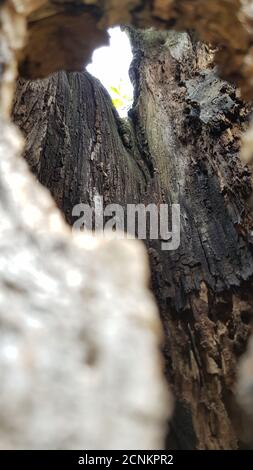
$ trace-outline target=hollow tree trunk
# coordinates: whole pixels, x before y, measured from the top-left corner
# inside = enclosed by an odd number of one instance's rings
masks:
[[[181,246],[174,252],[161,251],[161,241],[147,241],[152,271],[152,286],[158,302],[166,336],[164,351],[166,362],[166,375],[176,398],[176,408],[167,445],[185,449],[225,449],[237,448],[241,435],[238,413],[234,398],[234,389],[237,359],[244,352],[250,331],[249,316],[253,307],[252,281],[253,265],[251,232],[252,216],[246,202],[252,192],[250,171],[239,162],[240,135],[247,122],[249,109],[240,101],[236,89],[217,78],[212,62],[212,54],[208,47],[195,41],[190,34],[129,30],[134,51],[131,75],[135,88],[135,100],[127,122],[118,118],[108,95],[99,82],[87,73],[59,73],[42,81],[18,81],[13,114],[15,120],[27,137],[25,157],[41,183],[48,187],[69,223],[73,223],[75,219],[72,215],[73,206],[82,202],[92,203],[96,194],[104,195],[104,203],[179,203],[181,207]]]

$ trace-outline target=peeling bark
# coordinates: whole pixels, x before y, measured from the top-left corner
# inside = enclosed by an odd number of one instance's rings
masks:
[[[129,29],[134,52],[131,76],[135,86],[135,101],[127,122],[120,120],[113,108],[108,95],[99,82],[86,73],[59,73],[49,78],[35,82],[19,80],[15,100],[13,118],[28,138],[24,156],[41,183],[48,187],[69,224],[73,223],[72,211],[73,205],[83,202],[91,203],[96,193],[104,195],[104,203],[180,203],[182,214],[182,237],[180,249],[175,252],[161,252],[160,241],[147,241],[152,271],[152,286],[158,302],[166,336],[166,374],[177,400],[171,435],[168,439],[168,445],[186,449],[236,449],[242,438],[234,396],[236,365],[239,356],[244,352],[250,331],[249,316],[253,306],[252,283],[253,267],[251,234],[253,221],[247,201],[252,192],[251,176],[248,168],[242,165],[239,158],[240,135],[248,123],[249,109],[241,100],[235,88],[217,77],[213,64],[213,54],[207,46],[196,42],[193,35],[171,32],[157,33],[153,31],[139,32]]]

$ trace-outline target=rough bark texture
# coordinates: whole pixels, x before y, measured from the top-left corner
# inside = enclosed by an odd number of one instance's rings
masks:
[[[149,449],[163,447],[168,413],[171,403],[165,387],[159,348],[161,337],[160,319],[148,288],[147,259],[141,246],[117,241],[107,243],[85,238],[79,239],[71,234],[48,191],[35,180],[21,156],[23,144],[20,134],[9,121],[16,71],[16,56],[23,46],[25,30],[25,15],[36,2],[0,2],[0,253],[0,368],[1,380],[0,403],[0,449],[36,449],[40,448],[81,449],[106,449],[143,447]]]
[[[245,200],[248,196],[248,174],[241,171],[237,156],[237,132],[241,132],[237,122],[217,133],[217,126],[203,121],[201,139],[225,143],[225,156],[217,145],[211,145],[211,151],[218,148],[218,159],[211,159],[204,155],[204,164],[193,174],[200,182],[201,194],[210,188],[216,182],[222,193],[216,197],[223,242],[228,238],[232,251],[218,252],[208,238],[216,239],[215,234],[211,237],[200,235],[193,247],[199,255],[197,267],[193,264],[188,267],[189,276],[182,275],[181,258],[175,282],[173,271],[173,283],[166,285],[168,296],[161,308],[166,330],[170,325],[171,341],[177,342],[173,349],[168,341],[168,366],[176,392],[181,401],[178,407],[174,423],[174,436],[179,435],[179,444],[183,447],[194,445],[210,447],[235,446],[235,434],[230,424],[232,417],[230,397],[234,382],[234,363],[237,355],[243,350],[249,329],[249,318],[251,314],[250,269],[248,262],[251,258],[250,241],[250,218],[245,210]],[[223,66],[223,73],[242,86],[245,96],[252,96],[252,17],[250,1],[202,1],[174,0],[149,2],[132,1],[130,11],[130,1],[118,2],[113,1],[99,2],[95,0],[83,7],[83,18],[87,19],[86,13],[98,19],[99,24],[93,31],[120,22],[130,22],[141,25],[158,25],[195,28],[203,39],[222,46],[219,56]],[[62,25],[56,18],[56,34],[50,20],[46,25],[40,15],[58,17],[55,13],[56,5],[49,4],[53,15],[45,13],[43,1],[29,1],[5,2],[1,4],[0,60],[1,102],[2,113],[8,114],[16,70],[16,57],[20,57],[21,68],[24,73],[36,75],[37,68],[42,73],[40,66],[45,51],[51,50],[52,41],[48,40],[48,30],[58,45],[58,51],[62,46]],[[146,192],[143,200],[154,199],[149,182],[153,172],[145,137],[145,127],[142,136],[132,140],[139,165],[144,174]],[[70,48],[66,43],[60,62],[55,59],[56,48],[52,48],[53,55],[45,61],[45,73],[53,70],[52,65],[72,67],[70,56],[74,57],[74,66],[86,59],[85,54],[77,59],[72,49],[80,40],[87,52],[93,36],[87,38],[87,46],[77,37]],[[155,267],[154,284],[160,298],[159,291],[166,292],[162,283],[168,266],[174,265],[174,261],[169,259],[164,268],[159,256],[159,249],[152,253],[156,256]],[[176,313],[171,301],[175,296],[170,292],[180,285],[178,306],[182,301],[182,292],[186,292],[184,303],[189,305],[188,309]],[[29,29],[30,41],[22,56],[20,52],[24,44],[25,16],[38,10],[38,6],[43,6],[42,10],[29,18]],[[66,26],[66,14],[80,13],[80,7],[60,4],[62,17]],[[202,280],[199,299],[184,287],[194,285],[193,278]],[[208,213],[208,227],[216,227],[216,220],[209,216],[210,210],[208,204],[203,200],[202,214]],[[117,124],[126,148],[129,144],[129,132]],[[36,37],[41,40],[40,28],[42,27],[45,47],[41,50],[36,47]],[[196,110],[188,110],[188,120],[196,120]],[[221,294],[213,294],[210,283],[217,283],[217,291],[221,290]],[[183,132],[177,122],[175,136],[182,138]],[[199,151],[194,150],[192,161],[201,161]],[[203,139],[203,129],[216,129]],[[219,268],[217,273],[212,262],[213,252]],[[247,159],[252,159],[252,139],[251,139]],[[70,43],[77,27],[72,25],[70,33]],[[207,382],[211,388],[211,400],[206,394]],[[139,127],[138,120],[133,116],[134,129]],[[195,206],[193,221],[200,214]],[[185,243],[187,248],[186,257],[188,263],[190,247]],[[100,185],[107,176],[101,172]],[[146,165],[141,163],[144,149]],[[185,172],[188,179],[192,174],[187,168]],[[107,189],[110,198],[110,183],[108,178]],[[240,182],[246,178],[245,189]],[[194,203],[194,191],[189,191]],[[210,211],[217,210],[214,202]],[[232,235],[226,231],[228,227],[232,229]],[[206,363],[213,366],[206,371]],[[142,109],[137,107],[137,118]],[[156,186],[155,194],[161,195]],[[34,46],[36,57],[31,53]],[[177,335],[172,329],[176,325]],[[144,111],[147,103],[143,100]],[[202,248],[194,248],[201,243]],[[195,422],[200,415],[199,424]],[[225,193],[222,187],[225,181]],[[83,32],[80,26],[77,31]],[[15,160],[13,167],[18,166]],[[15,199],[14,206],[19,202]],[[182,169],[180,164],[180,179]],[[225,346],[221,349],[222,341]],[[205,165],[207,159],[207,172]]]
[[[102,241],[72,235],[63,222],[48,192],[36,185],[25,164],[17,155],[21,148],[21,138],[15,129],[1,122],[0,163],[0,324],[0,370],[2,381],[0,396],[0,449],[108,449],[163,448],[167,425],[166,418],[171,405],[162,374],[160,352],[161,328],[157,310],[147,286],[148,281],[147,260],[143,248],[133,241]]]
[[[211,42],[216,48],[216,61],[219,65],[219,72],[222,77],[240,86],[245,98],[252,99],[253,52],[252,41],[253,10],[251,0],[180,0],[126,0],[119,2],[115,0],[63,0],[59,1],[37,0],[18,0],[14,2],[5,0],[0,6],[1,32],[0,60],[2,65],[0,99],[4,106],[9,105],[18,62],[21,74],[29,78],[43,77],[58,70],[82,70],[84,65],[89,59],[93,47],[98,46],[107,39],[106,29],[116,24],[131,24],[141,27],[153,26],[162,29],[172,28],[180,30],[194,29],[202,41]],[[253,132],[252,127],[243,144],[243,159],[247,162],[253,161]],[[25,38],[26,24],[28,28],[28,33]]]
[[[252,48],[252,5],[250,0],[214,0],[210,1],[202,0],[126,0],[122,1],[114,0],[65,0],[57,1],[40,0],[34,1],[18,0],[18,11],[25,10],[28,15],[28,42],[20,60],[22,73],[32,78],[45,76],[49,73],[63,68],[67,70],[78,70],[89,57],[92,47],[99,44],[106,39],[105,31],[109,26],[117,24],[131,24],[141,27],[147,27],[154,26],[160,29],[174,28],[179,30],[194,29],[202,40],[219,46],[217,57],[223,76],[234,81],[243,88],[245,95],[252,97],[252,90],[251,79],[253,71]]]
[[[250,171],[239,162],[240,137],[248,118],[248,110],[233,87],[217,78],[213,65],[210,49],[185,33],[156,33],[152,31],[140,32],[130,30],[134,53],[131,75],[135,86],[135,100],[128,122],[120,120],[113,109],[108,95],[101,85],[86,72],[73,74],[62,72],[42,81],[30,82],[19,79],[15,100],[13,118],[27,136],[25,157],[40,181],[49,188],[69,223],[73,223],[72,206],[81,202],[92,203],[95,194],[103,194],[105,203],[181,203],[181,247],[175,252],[161,252],[160,241],[147,242],[152,269],[152,284],[158,302],[166,336],[165,356],[167,377],[173,388],[177,403],[168,445],[185,449],[229,449],[237,447],[242,436],[234,394],[237,358],[244,352],[250,331],[250,317],[253,306],[252,282],[253,268],[251,231],[253,221],[247,202],[252,192]]]

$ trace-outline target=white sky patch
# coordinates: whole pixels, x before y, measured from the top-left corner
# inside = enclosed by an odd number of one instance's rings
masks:
[[[121,31],[120,27],[115,27],[108,30],[110,37],[110,45],[95,50],[92,57],[92,63],[87,66],[87,69],[89,73],[98,78],[110,94],[115,105],[121,117],[125,117],[132,104],[133,98],[133,88],[129,76],[129,68],[133,57],[129,40],[127,34]]]

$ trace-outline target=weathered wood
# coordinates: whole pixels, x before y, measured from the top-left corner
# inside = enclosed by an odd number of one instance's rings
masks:
[[[24,43],[26,13],[37,0],[12,2],[0,1],[0,273],[0,371],[1,379],[0,402],[0,449],[123,449],[135,449],[137,441],[146,449],[162,448],[164,441],[170,400],[164,382],[160,349],[161,333],[160,321],[154,301],[148,290],[148,262],[143,249],[139,244],[114,241],[108,242],[73,236],[48,191],[38,183],[21,157],[23,142],[20,133],[10,121],[10,113],[17,70],[16,58]]]
[[[80,2],[73,0],[62,0],[58,2],[47,0],[18,0],[13,7],[22,18],[26,14],[28,23],[27,45],[18,57],[21,73],[31,78],[45,77],[50,73],[63,69],[75,71],[82,70],[84,64],[89,59],[92,48],[106,41],[106,29],[112,25],[123,24],[131,24],[142,28],[153,26],[160,29],[167,29],[172,27],[179,30],[187,30],[194,29],[202,41],[209,42],[218,47],[216,59],[223,77],[241,86],[245,95],[252,98],[252,89],[251,80],[253,71],[252,48],[252,13],[250,0],[213,0],[208,2],[204,0],[156,0],[152,1],[134,0],[126,0],[119,2],[115,0],[84,0]]]
[[[250,331],[249,316],[253,306],[252,281],[253,268],[251,231],[253,221],[247,202],[252,191],[250,171],[239,162],[240,135],[248,121],[248,109],[232,86],[218,79],[212,63],[213,55],[207,46],[198,43],[188,34],[129,31],[134,51],[131,74],[135,87],[135,100],[128,122],[120,120],[113,109],[109,96],[100,83],[86,72],[73,74],[62,72],[42,81],[30,82],[19,79],[12,116],[28,138],[24,156],[40,181],[49,188],[69,223],[73,223],[72,206],[81,202],[91,203],[95,194],[103,194],[105,203],[180,203],[182,212],[181,245],[176,252],[162,252],[160,241],[147,241],[152,269],[152,285],[158,302],[166,336],[165,354],[167,379],[172,385],[177,401],[169,444],[179,448],[220,449],[237,447],[241,437],[234,397],[234,388],[237,358],[244,352]]]
[[[142,246],[132,241],[108,241],[74,236],[64,222],[48,191],[37,183],[20,156],[22,140],[16,128],[1,121],[0,154],[0,370],[1,378],[0,401],[0,449],[61,449],[136,449],[136,442],[145,449],[163,448],[167,424],[167,417],[172,405],[165,387],[160,350],[161,326],[156,306],[148,288],[148,260]]]

